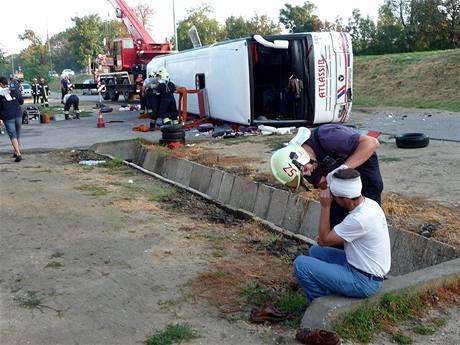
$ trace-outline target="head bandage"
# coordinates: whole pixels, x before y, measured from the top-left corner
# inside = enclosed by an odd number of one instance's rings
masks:
[[[341,179],[331,176],[331,181],[329,185],[330,191],[334,196],[350,198],[355,198],[361,196],[362,184],[361,180],[359,176],[353,179]]]

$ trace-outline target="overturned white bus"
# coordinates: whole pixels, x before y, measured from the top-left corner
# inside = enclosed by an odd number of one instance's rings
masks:
[[[351,39],[349,33],[333,32],[315,32],[261,37],[257,35],[253,37],[221,42],[208,46],[189,50],[170,55],[157,56],[147,66],[147,73],[155,71],[161,66],[166,67],[174,84],[190,89],[206,89],[209,117],[246,125],[300,126],[345,121],[350,112],[352,104],[352,83],[353,59]],[[198,100],[191,98],[188,102],[189,112],[198,114]]]

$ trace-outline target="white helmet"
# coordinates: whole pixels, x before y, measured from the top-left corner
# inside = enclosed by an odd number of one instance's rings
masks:
[[[158,75],[163,79],[169,79],[169,74],[166,68],[162,66],[160,67],[159,68],[156,73]]]
[[[283,184],[289,187],[298,189],[302,180],[302,175],[301,171],[303,166],[310,162],[310,157],[306,151],[298,144],[294,142],[291,142],[285,147],[275,151],[271,158],[271,170],[276,179]]]

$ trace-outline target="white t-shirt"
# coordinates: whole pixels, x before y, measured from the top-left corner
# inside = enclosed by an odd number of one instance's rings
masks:
[[[379,277],[383,277],[389,272],[391,264],[391,253],[389,233],[385,216],[383,210],[373,199],[365,198],[363,202],[350,212],[348,216],[339,224],[334,227],[335,232],[344,240],[344,248],[347,260],[349,264],[368,273],[372,274]]]

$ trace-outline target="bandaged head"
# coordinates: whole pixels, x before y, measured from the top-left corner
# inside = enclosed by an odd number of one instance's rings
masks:
[[[344,197],[352,199],[361,196],[362,184],[359,173],[355,170],[351,169],[343,169],[338,171],[334,174],[331,177],[329,185],[330,191],[334,196],[340,197]]]

